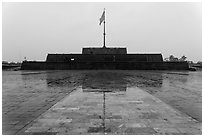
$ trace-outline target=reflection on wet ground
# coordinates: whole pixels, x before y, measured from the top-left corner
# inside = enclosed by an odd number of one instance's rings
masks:
[[[147,92],[185,114],[186,114],[201,122],[202,120],[202,72],[196,72],[180,71],[176,72],[168,71],[126,71],[120,70],[116,71],[112,70],[80,71],[71,71],[3,71],[2,96],[2,113],[3,117],[2,122],[3,134],[18,134],[24,132],[29,125],[38,117],[52,106],[72,92],[79,88],[81,88],[84,94],[80,93],[82,96],[90,94],[97,98],[94,104],[92,98],[90,98],[92,101],[85,104],[81,100],[81,105],[96,106],[90,109],[97,111],[102,110],[100,116],[103,121],[101,128],[95,127],[88,129],[88,132],[93,133],[102,130],[105,134],[105,119],[109,104],[114,105],[113,101],[109,99],[113,96],[114,100],[121,101],[122,98],[127,99],[132,96],[127,96],[130,88],[135,89],[139,88]],[[121,119],[121,115],[114,114],[113,117]],[[127,107],[120,101],[120,108]],[[150,115],[148,114],[144,114],[142,118]],[[149,128],[144,128],[145,132]],[[137,99],[137,103],[141,103]],[[129,106],[132,103],[128,102]],[[150,116],[154,118],[154,115]],[[132,130],[131,128],[126,130]],[[153,131],[150,128],[149,131]]]
[[[106,119],[108,118],[106,115],[106,96],[110,96],[110,93],[116,93],[121,95],[122,94],[124,95],[126,91],[127,85],[126,80],[125,82],[124,76],[119,73],[109,72],[99,72],[95,73],[85,73],[84,76],[83,80],[82,87],[83,92],[91,92],[100,93],[104,96],[102,96],[103,100],[103,105],[102,109],[103,111],[103,115],[101,116],[102,122],[101,126],[95,127],[89,127],[88,129],[88,133],[95,133],[102,132],[105,134],[106,132],[110,132],[111,130],[109,127],[107,130],[106,125]],[[119,115],[113,115],[112,118],[117,118],[121,119],[123,118]]]
[[[125,76],[119,73],[109,72],[97,72],[92,73],[84,73],[83,81],[82,84],[82,88],[84,92],[95,92],[99,91],[106,92],[120,92],[118,91],[124,92],[126,91],[127,85],[125,78]]]

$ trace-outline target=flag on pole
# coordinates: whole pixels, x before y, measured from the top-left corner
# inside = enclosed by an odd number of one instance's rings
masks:
[[[101,16],[99,25],[101,25],[102,22],[105,21],[105,11],[103,11],[102,16]]]

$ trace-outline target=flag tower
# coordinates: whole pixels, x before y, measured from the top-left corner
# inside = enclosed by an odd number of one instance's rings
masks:
[[[105,31],[105,7],[104,10],[100,19],[100,22],[99,24],[100,26],[103,21],[104,25],[104,31],[103,36],[104,34],[104,39],[103,48],[106,48],[105,43],[105,34],[106,36]]]

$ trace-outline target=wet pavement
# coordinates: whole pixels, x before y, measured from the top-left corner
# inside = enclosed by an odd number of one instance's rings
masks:
[[[98,89],[95,91],[90,91],[88,90],[84,91],[81,89],[76,90],[64,99],[56,104],[44,114],[32,123],[32,126],[25,130],[25,134],[38,134],[42,133],[47,134],[135,134],[139,135],[164,134],[199,134],[201,125],[199,122],[186,115],[180,113],[158,99],[138,88],[131,88],[126,91],[106,91]]]
[[[9,71],[3,72],[2,95],[2,122],[3,134],[138,134],[143,134],[147,135],[152,134],[201,134],[202,125],[202,76],[201,72],[192,73],[187,71],[182,72],[148,71],[113,71],[105,70],[101,71],[96,71]]]

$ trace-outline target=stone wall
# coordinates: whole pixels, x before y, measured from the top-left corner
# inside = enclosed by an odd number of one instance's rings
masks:
[[[22,63],[22,70],[57,70],[80,69],[88,69],[86,70],[95,69],[112,69],[131,70],[187,70],[189,69],[188,64],[187,62],[68,62],[70,63],[64,62],[28,62],[28,61]]]
[[[127,54],[127,52],[126,48],[83,48],[82,50],[82,54]]]
[[[120,61],[129,62],[163,62],[163,59],[161,54],[96,54],[98,55],[90,54],[48,54],[46,61],[47,62],[122,62]]]
[[[42,62],[32,61],[23,61],[22,66],[21,64],[21,69],[24,70],[46,70],[47,69],[47,65],[46,62]]]

